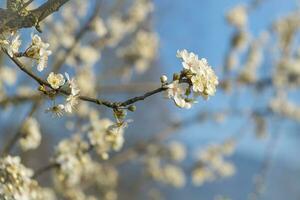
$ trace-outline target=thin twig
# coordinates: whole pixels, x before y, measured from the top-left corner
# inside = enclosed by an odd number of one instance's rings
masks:
[[[110,108],[114,109],[118,109],[124,107],[129,106],[139,101],[145,100],[147,98],[153,95],[161,92],[166,90],[167,88],[166,86],[162,86],[152,91],[146,93],[140,96],[134,97],[124,101],[120,102],[113,102],[101,99],[94,98],[86,96],[79,96],[79,99],[85,101],[94,103],[98,105],[103,105]],[[27,69],[19,60],[18,58],[9,56],[6,51],[2,49],[17,66],[24,72],[42,86],[46,86],[59,93],[66,95],[70,95],[70,92],[60,88],[56,90],[52,88],[50,84],[41,78],[37,76],[32,72]]]
[[[39,105],[39,102],[35,102],[32,106],[28,114],[18,128],[16,132],[6,145],[4,147],[2,151],[1,156],[6,156],[13,148],[18,141],[19,139],[22,135],[22,130],[21,130],[25,122],[28,118],[29,117],[33,115]]]
[[[57,58],[59,59],[54,63],[53,68],[53,72],[58,72],[59,70],[63,65],[65,61],[71,54],[75,48],[78,43],[81,39],[90,29],[92,24],[98,15],[100,11],[100,9],[101,1],[98,1],[96,6],[91,16],[84,25],[83,25],[79,31],[75,36],[74,42],[72,44],[69,48],[67,48],[63,56]]]

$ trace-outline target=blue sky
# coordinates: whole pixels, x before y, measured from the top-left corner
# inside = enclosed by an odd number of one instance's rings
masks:
[[[156,8],[155,15],[155,27],[157,28],[160,38],[160,51],[159,55],[162,67],[162,71],[170,76],[181,67],[180,63],[175,56],[177,50],[185,48],[196,53],[201,57],[205,57],[218,73],[220,74],[223,61],[225,54],[229,47],[230,37],[233,31],[226,23],[224,16],[226,12],[236,4],[249,2],[250,1],[232,0],[155,0]],[[237,131],[245,121],[238,118],[235,118],[219,126],[213,123],[206,123],[199,125],[195,125],[181,131],[178,137],[188,145],[189,149],[195,150],[200,146],[213,142],[220,142]],[[296,8],[298,1],[294,0],[265,0],[259,8],[250,14],[249,27],[253,36],[257,36],[261,31],[270,26],[273,20],[285,15],[287,12]],[[279,121],[280,126],[276,125],[271,125],[271,134],[277,134],[276,128],[282,132],[275,154],[274,166],[278,164],[289,166],[294,169],[299,169],[300,163],[298,156],[299,149],[298,134],[293,127],[288,126],[285,122]],[[241,142],[238,147],[238,154],[261,162],[265,152],[269,140],[259,141],[253,137],[247,126],[242,130],[249,132]],[[173,111],[178,116],[185,117],[190,116],[202,109],[207,110],[217,110],[227,107],[230,99],[226,97],[220,92],[208,102],[200,101],[194,111],[183,111],[173,107]],[[256,99],[249,99],[249,96],[242,96],[239,103],[239,107],[246,107],[255,103]],[[278,196],[278,199],[282,198]]]

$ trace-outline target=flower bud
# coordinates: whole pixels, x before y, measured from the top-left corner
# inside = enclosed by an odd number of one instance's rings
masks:
[[[136,106],[132,105],[131,104],[128,108],[129,111],[134,112],[136,111]]]
[[[173,76],[173,81],[178,80],[180,79],[180,75],[178,73],[174,73]]]
[[[168,79],[166,75],[162,75],[160,78],[160,80],[162,84],[166,83]]]

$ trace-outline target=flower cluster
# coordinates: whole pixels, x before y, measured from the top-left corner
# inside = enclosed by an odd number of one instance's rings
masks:
[[[30,58],[35,59],[38,65],[37,66],[38,71],[43,71],[47,66],[48,61],[48,57],[53,53],[49,50],[48,49],[50,45],[48,43],[44,43],[41,38],[37,35],[36,34],[32,36],[32,41],[29,47],[25,52],[25,55]]]
[[[72,111],[78,103],[78,98],[80,91],[80,90],[76,82],[75,78],[70,78],[69,74],[65,73],[65,75],[67,79],[67,83],[71,91],[69,96],[67,97],[65,107],[65,111],[69,113],[72,113]]]
[[[172,142],[166,147],[161,146],[153,144],[148,145],[146,149],[147,152],[145,158],[145,169],[148,176],[154,180],[174,187],[179,188],[184,186],[186,182],[186,177],[184,172],[177,164],[182,161],[183,161],[186,155],[186,151],[184,146],[178,142]]]
[[[0,40],[0,45],[4,47],[5,49],[6,47],[6,50],[10,57],[14,57],[15,54],[18,53],[19,49],[21,45],[20,35],[19,35],[14,34],[10,35],[9,39]]]
[[[83,186],[96,186],[99,191],[101,191],[101,199],[111,199],[113,200],[117,198],[117,194],[115,190],[117,185],[118,179],[118,173],[113,166],[105,167],[98,163],[92,160],[91,156],[88,153],[91,147],[87,142],[83,140],[79,134],[75,134],[72,138],[61,141],[56,149],[54,161],[59,164],[60,167],[55,170],[54,178],[54,182],[57,188],[59,188],[58,192],[67,199],[81,199],[79,200],[87,199],[96,200],[97,198],[93,196],[86,194]],[[107,198],[112,197],[114,198]]]
[[[5,48],[10,57],[19,56],[25,56],[32,59],[36,60],[37,66],[38,71],[42,71],[47,67],[48,57],[53,53],[48,49],[50,45],[48,43],[44,43],[41,38],[37,35],[36,34],[32,36],[32,40],[31,43],[24,53],[19,53],[19,49],[21,45],[20,35],[16,34],[12,34],[5,37],[8,37],[3,39],[0,38],[0,45],[4,48]]]
[[[91,159],[87,152],[89,147],[88,143],[83,140],[80,135],[76,134],[72,138],[63,140],[59,143],[57,147],[54,159],[55,163],[58,163],[60,167],[55,171],[55,179],[56,185],[58,185],[62,188],[70,188],[74,187],[79,184],[83,175],[84,169],[85,166],[89,166]]]
[[[240,73],[238,79],[241,83],[254,83],[257,81],[258,75],[258,70],[262,63],[263,59],[263,46],[266,42],[268,39],[268,34],[264,32],[257,38],[252,40],[250,46],[249,44],[249,49],[247,54],[246,57],[244,65],[243,63],[243,68]]]
[[[287,99],[287,98],[285,95],[281,94],[281,95],[274,98],[270,101],[270,107],[273,112],[291,119],[298,121],[300,121],[300,106],[293,102]]]
[[[50,108],[46,110],[49,111],[58,116],[62,116],[64,111],[68,113],[72,113],[73,110],[79,102],[78,101],[80,90],[77,84],[75,79],[70,77],[68,73],[65,73],[66,79],[65,78],[62,74],[56,74],[52,72],[48,75],[47,81],[50,85],[52,89],[56,90],[67,84],[68,90],[70,94],[69,95],[66,99],[66,103],[65,104],[61,104],[55,105]]]
[[[276,66],[276,69],[274,73],[272,78],[274,83],[276,86],[281,88],[286,87],[288,86],[292,88],[296,88],[299,87],[300,83],[300,71],[298,65],[299,67],[300,61],[300,53],[298,53],[298,55],[289,58],[285,57],[284,57],[280,60]]]
[[[180,74],[174,74],[172,83],[166,85],[167,89],[164,95],[168,98],[172,98],[177,106],[183,108],[191,108],[192,104],[195,100],[196,97],[201,96],[205,99],[207,99],[215,94],[216,90],[216,86],[218,85],[218,79],[211,67],[208,64],[207,60],[203,58],[199,59],[197,55],[193,53],[186,50],[182,50],[177,52],[177,57],[182,60],[183,70]],[[193,98],[188,97],[193,93]]]
[[[27,119],[26,120],[24,123],[21,131],[22,135],[21,139],[19,141],[20,147],[21,145],[22,150],[26,151],[31,149],[35,149],[40,145],[41,141],[41,134],[39,124],[36,119],[35,119],[31,117]]]
[[[88,135],[90,143],[94,146],[97,153],[102,159],[108,159],[109,155],[110,154],[108,154],[111,150],[118,151],[122,148],[124,141],[124,129],[127,125],[126,126],[126,122],[120,123],[113,123],[111,120],[107,119],[99,119],[98,116],[91,116],[91,121],[92,127],[91,131],[89,131]]]
[[[123,48],[120,48],[117,53],[121,57],[125,59],[130,66],[135,66],[135,68],[138,73],[142,73],[146,71],[149,67],[151,63],[154,59],[156,55],[158,44],[158,42],[157,35],[151,32],[145,31],[143,30],[138,32],[132,44]]]
[[[235,149],[235,141],[231,139],[230,139],[219,145],[212,145],[200,153],[198,164],[194,167],[192,174],[192,180],[195,185],[199,185],[199,186],[206,182],[210,182],[218,178],[228,177],[233,175],[235,173],[235,169],[234,165],[230,162],[224,160],[224,156],[231,156]]]
[[[226,16],[229,23],[234,26],[240,29],[245,27],[247,25],[248,19],[247,7],[244,5],[238,5],[228,12],[227,16]]]
[[[22,200],[26,199],[35,200],[41,200],[45,199],[50,200],[55,200],[56,198],[53,191],[45,188],[41,188],[36,181],[31,179],[33,172],[32,170],[27,168],[21,164],[21,161],[19,157],[15,157],[7,156],[8,157],[0,158],[0,199],[17,200]]]
[[[128,10],[128,12],[127,16],[121,17],[123,16],[116,15],[111,17],[107,22],[109,37],[107,41],[108,41],[108,45],[112,46],[116,46],[124,37],[133,32],[136,31],[141,23],[146,20],[147,16],[152,12],[154,8],[152,2],[148,0],[135,0],[131,7]]]

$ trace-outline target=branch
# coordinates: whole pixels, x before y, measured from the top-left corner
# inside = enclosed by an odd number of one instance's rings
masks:
[[[18,142],[19,138],[21,138],[22,134],[22,130],[21,130],[23,126],[25,121],[34,114],[34,113],[38,107],[39,106],[39,102],[37,100],[32,106],[27,116],[19,126],[16,132],[13,136],[4,147],[2,151],[1,156],[5,156],[13,149],[14,145]]]
[[[148,92],[143,95],[131,98],[122,102],[113,102],[101,99],[94,98],[86,96],[80,96],[78,97],[80,100],[89,102],[94,103],[98,105],[103,105],[110,108],[114,109],[118,109],[123,108],[127,106],[129,106],[139,101],[145,100],[147,98],[153,95],[161,92],[167,90],[167,86],[162,86],[152,91]],[[24,72],[42,86],[46,86],[59,93],[66,95],[70,95],[70,92],[66,90],[60,88],[56,90],[52,88],[50,84],[30,71],[15,57],[10,57],[4,49],[2,49],[13,62]]]
[[[0,34],[1,34],[5,31],[9,31],[7,30],[13,31],[18,30],[22,28],[27,28],[34,27],[38,28],[40,22],[53,13],[59,10],[59,8],[69,1],[70,0],[48,0],[48,1],[36,9],[30,11],[29,10],[27,14],[23,15],[8,9],[0,9]]]
[[[0,108],[1,106],[5,107],[5,106],[13,104],[13,105],[20,104],[26,102],[39,100],[41,97],[39,93],[31,93],[33,94],[19,95],[9,96],[0,100]]]
[[[247,111],[236,111],[234,112],[225,110],[220,112],[201,112],[189,118],[179,121],[174,121],[170,123],[167,127],[150,138],[146,140],[137,142],[137,143],[113,157],[109,160],[109,164],[116,165],[120,165],[127,161],[135,158],[141,154],[141,155],[145,153],[148,146],[152,144],[160,142],[165,140],[174,134],[179,130],[211,119],[215,119],[218,114],[234,115],[239,116],[244,115],[249,117],[254,113],[259,112],[254,110],[252,114]],[[36,171],[33,177],[34,179],[46,172],[60,167],[59,163],[50,162]],[[250,125],[248,119],[237,131],[232,137],[239,138],[239,136],[244,135],[244,130],[246,125]],[[88,149],[84,152],[87,153],[93,150],[94,146],[90,145]]]
[[[100,11],[101,0],[100,2],[99,0],[91,16],[87,21],[81,28],[77,34],[76,33],[74,41],[72,44],[69,48],[67,48],[63,56],[59,57],[53,65],[53,72],[58,72],[59,70],[63,65],[65,60],[69,57],[80,40],[90,29],[92,24],[96,18]]]

